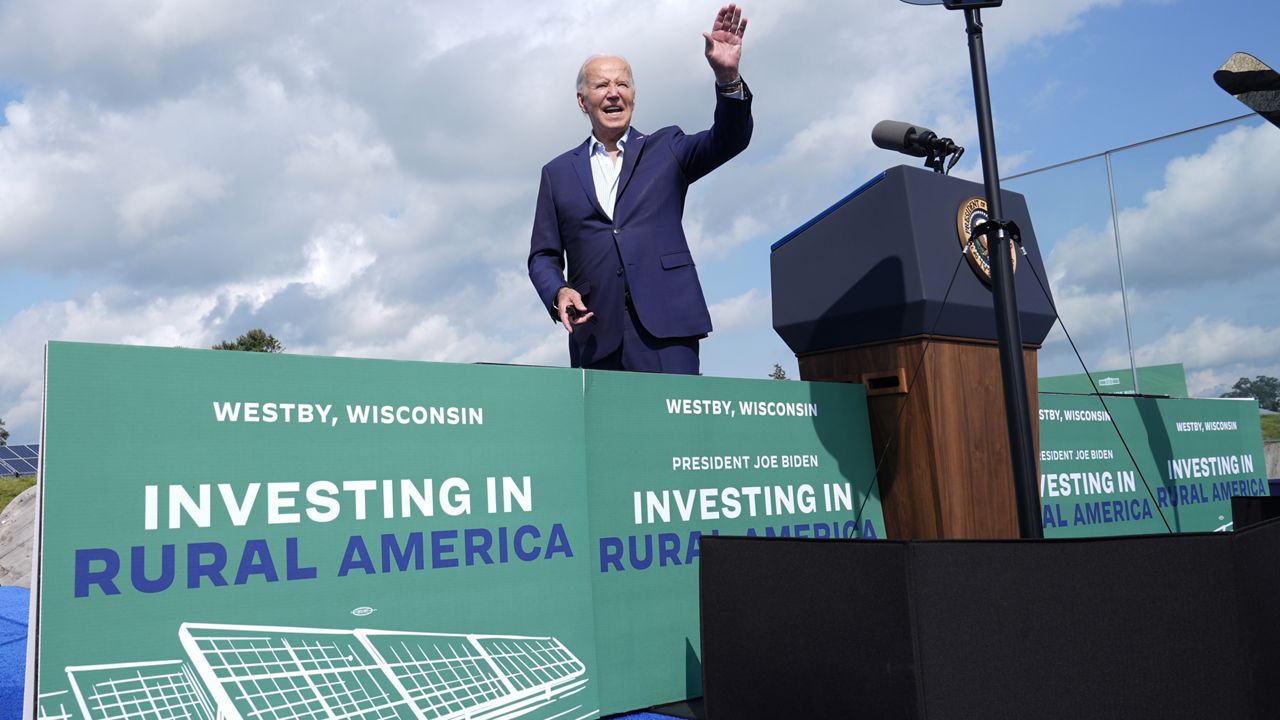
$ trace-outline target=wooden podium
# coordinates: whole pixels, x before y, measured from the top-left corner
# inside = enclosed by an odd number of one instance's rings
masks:
[[[896,539],[957,538],[1017,538],[1019,534],[992,298],[988,285],[962,256],[962,205],[984,193],[981,185],[901,165],[885,172],[774,245],[771,257],[774,328],[797,355],[803,380],[853,382],[866,385],[875,461],[884,456],[878,476],[887,534]],[[1019,226],[1027,255],[1018,255],[1015,277],[1035,440],[1038,447],[1036,351],[1054,322],[1052,303],[1030,270],[1046,277],[1023,196],[1004,191],[1002,201],[1005,214]]]

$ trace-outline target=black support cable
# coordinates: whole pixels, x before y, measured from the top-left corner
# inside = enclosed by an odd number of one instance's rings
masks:
[[[1019,246],[1024,258],[1028,258],[1028,262],[1023,263],[1031,268],[1032,273],[1053,310],[1055,316],[1075,354],[1080,365],[1093,388],[1093,396],[1098,398],[1112,426],[1150,497],[1169,534],[1174,533],[1154,494],[1129,446],[1086,365],[1076,345],[1071,337],[1059,312],[1045,284],[1035,269],[1034,264],[1030,262],[1025,247]]]

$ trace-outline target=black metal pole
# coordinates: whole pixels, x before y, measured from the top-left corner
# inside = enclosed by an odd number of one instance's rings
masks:
[[[1010,250],[1012,241],[1002,230],[987,236],[997,328],[997,335],[1017,506],[1020,536],[1024,538],[1043,538],[1043,532],[1030,413],[1030,408]],[[1003,221],[994,135],[980,13],[978,9],[965,9],[984,182],[990,220]]]

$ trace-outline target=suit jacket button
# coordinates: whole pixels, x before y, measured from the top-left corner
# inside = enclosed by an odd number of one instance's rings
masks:
[[[616,275],[618,276],[622,276],[624,271],[622,267],[620,265],[616,270]]]
[[[620,229],[618,228],[614,228],[613,231],[613,233],[615,236],[620,234]]]

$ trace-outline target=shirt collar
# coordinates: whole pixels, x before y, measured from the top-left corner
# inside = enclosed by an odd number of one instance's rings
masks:
[[[590,139],[589,154],[593,155],[607,152],[603,143],[595,136],[593,131]],[[627,130],[623,133],[622,137],[618,140],[617,145],[620,153],[625,153],[625,146],[630,135],[630,127],[628,126]]]

